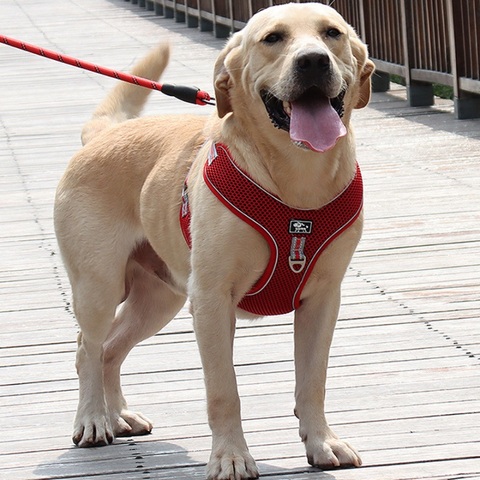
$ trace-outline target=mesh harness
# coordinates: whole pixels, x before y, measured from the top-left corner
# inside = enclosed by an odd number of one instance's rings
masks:
[[[270,248],[270,258],[264,273],[253,287],[238,304],[241,309],[257,315],[277,315],[291,312],[299,307],[301,293],[320,255],[333,240],[354,223],[360,214],[363,204],[363,186],[361,174],[358,164],[354,178],[334,199],[319,209],[298,209],[290,207],[257,184],[235,164],[228,149],[224,144],[213,144],[203,172],[205,182],[215,196],[232,212],[259,232],[267,242]],[[191,248],[190,221],[187,186],[185,181],[180,214],[180,222],[186,242]]]

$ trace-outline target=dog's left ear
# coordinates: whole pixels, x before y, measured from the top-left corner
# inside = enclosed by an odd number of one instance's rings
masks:
[[[375,69],[374,63],[368,59],[368,53],[366,45],[361,41],[353,30],[352,31],[350,36],[352,52],[357,62],[357,66],[359,73],[358,84],[359,82],[359,96],[355,108],[357,109],[364,108],[369,103],[371,94],[371,77]]]
[[[371,95],[371,77],[375,69],[375,65],[371,60],[367,59],[363,67],[360,75],[359,84],[360,85],[359,96],[357,103],[354,108],[358,109],[363,108],[369,103]]]
[[[214,69],[214,80],[215,100],[218,116],[222,118],[229,113],[233,111],[230,96],[231,79],[227,65],[227,58],[234,48],[236,48],[240,43],[240,35],[237,33],[232,36],[225,48],[220,53],[216,61]]]

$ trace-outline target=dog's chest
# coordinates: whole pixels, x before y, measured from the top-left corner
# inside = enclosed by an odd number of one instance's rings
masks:
[[[258,315],[277,315],[291,312],[299,307],[301,293],[320,255],[333,240],[355,222],[361,212],[363,203],[363,184],[360,170],[358,166],[354,178],[333,200],[319,209],[296,209],[287,205],[257,184],[236,165],[227,147],[222,144],[213,144],[203,172],[205,182],[216,197],[233,213],[261,234],[270,246],[270,258],[266,269],[259,280],[240,302],[238,307],[248,312]],[[188,188],[185,183],[180,214],[180,221],[186,242],[191,247],[189,227],[190,221],[190,211],[188,203]]]

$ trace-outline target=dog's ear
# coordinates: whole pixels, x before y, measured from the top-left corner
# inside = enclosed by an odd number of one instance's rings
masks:
[[[367,59],[361,71],[359,82],[360,87],[358,100],[355,106],[356,109],[360,109],[365,107],[369,103],[371,95],[371,77],[375,69],[375,65],[371,60]]]
[[[352,29],[350,36],[350,43],[353,55],[357,62],[357,66],[359,74],[358,78],[359,90],[359,96],[355,108],[359,109],[364,107],[369,103],[371,94],[371,77],[375,69],[374,63],[368,59],[368,53],[366,45],[360,40],[356,33]]]
[[[238,33],[233,35],[225,47],[220,53],[216,61],[214,69],[214,78],[215,100],[218,116],[222,118],[229,113],[233,111],[230,97],[231,79],[228,69],[227,62],[227,58],[234,48],[236,48],[240,43],[240,36]]]

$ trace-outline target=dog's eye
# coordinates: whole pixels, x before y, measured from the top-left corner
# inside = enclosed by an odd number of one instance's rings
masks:
[[[341,36],[342,34],[338,29],[334,28],[331,28],[326,31],[326,35],[331,38],[337,38]]]
[[[263,40],[264,43],[272,44],[275,43],[282,41],[283,39],[282,35],[279,33],[274,32],[267,35]]]

